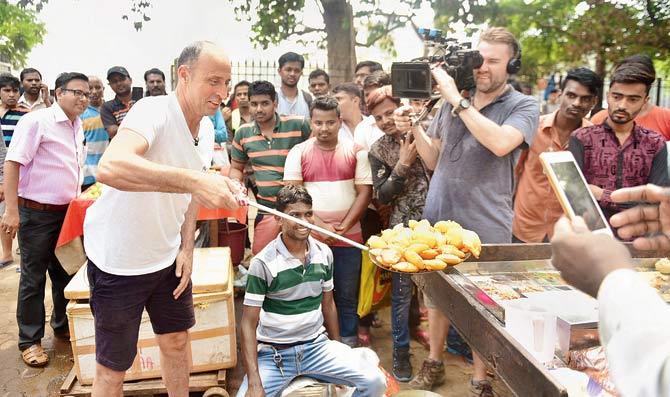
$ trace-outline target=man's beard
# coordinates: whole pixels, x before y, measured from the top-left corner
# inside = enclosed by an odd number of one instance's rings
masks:
[[[477,91],[488,94],[496,91],[506,84],[506,81],[500,81],[490,80],[490,83],[486,84],[489,86],[481,88],[479,84],[476,85],[476,87]]]

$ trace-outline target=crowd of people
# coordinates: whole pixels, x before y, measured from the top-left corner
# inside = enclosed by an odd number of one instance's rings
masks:
[[[53,252],[69,202],[97,181],[107,186],[86,215],[84,230],[92,310],[95,318],[97,367],[93,396],[120,395],[124,374],[135,357],[141,311],[146,307],[159,342],[163,375],[169,390],[179,396],[188,389],[188,330],[194,323],[190,281],[197,207],[236,208],[246,186],[260,203],[361,243],[390,225],[423,219],[433,222],[451,219],[478,233],[483,243],[547,243],[555,232],[560,243],[569,234],[587,233],[560,220],[562,211],[538,160],[542,152],[571,150],[592,191],[619,238],[627,240],[640,233],[619,219],[629,211],[618,189],[647,185],[670,186],[666,140],[670,138],[670,110],[652,105],[648,95],[656,74],[651,60],[642,54],[623,59],[611,71],[606,110],[592,115],[603,80],[586,66],[569,70],[543,110],[536,99],[514,89],[507,81],[521,69],[521,50],[515,37],[504,28],[490,28],[481,34],[478,48],[484,62],[475,72],[476,89],[461,92],[443,68],[431,70],[442,103],[426,120],[412,121],[428,102],[393,97],[390,76],[377,61],[358,62],[353,81],[332,85],[327,71],[315,70],[308,75],[309,93],[298,88],[305,64],[303,56],[289,51],[278,59],[280,87],[263,80],[236,82],[229,98],[231,67],[227,54],[208,41],[185,47],[177,61],[177,90],[167,93],[164,72],[154,68],[145,72],[145,99],[133,98],[131,74],[122,66],[110,67],[105,78],[116,96],[105,102],[102,78],[67,72],[57,77],[53,99],[38,70],[25,68],[18,77],[0,74],[0,124],[3,136],[0,157],[4,163],[0,268],[12,264],[12,241],[17,233],[21,258],[17,313],[20,352],[27,366],[46,366],[49,357],[40,344],[45,332],[44,293],[47,271],[51,280],[54,305],[50,323],[56,337],[69,337],[63,290],[70,279]],[[356,387],[356,395],[382,395],[385,381],[382,372],[356,359],[351,347],[369,346],[375,315],[357,316],[362,258],[361,250],[260,210],[255,220],[241,330],[241,349],[247,375],[238,396],[277,395],[297,374]],[[422,303],[410,276],[394,273],[391,292],[392,376],[415,389],[431,390],[445,381],[443,353],[451,323],[425,294]],[[494,395],[485,361],[473,350],[472,396]],[[410,337],[418,339],[430,352],[417,373],[410,363]],[[420,328],[422,314],[428,319],[428,332]],[[212,167],[220,173],[204,173]]]

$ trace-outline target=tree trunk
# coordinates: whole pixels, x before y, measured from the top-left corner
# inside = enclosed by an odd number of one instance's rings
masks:
[[[328,70],[331,80],[331,84],[335,85],[344,82],[353,80],[354,68],[356,63],[355,44],[355,32],[353,24],[353,13],[351,4],[346,0],[320,0],[323,5],[328,57]]]
[[[596,58],[595,73],[603,79],[603,82],[600,87],[599,92],[599,97],[597,103],[593,109],[591,114],[594,114],[601,110],[604,96],[603,97],[604,89],[604,82],[606,71],[606,57],[604,51],[597,51]]]

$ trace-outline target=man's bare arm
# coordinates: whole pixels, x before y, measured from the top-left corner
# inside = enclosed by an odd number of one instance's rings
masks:
[[[197,216],[199,209],[199,205],[195,201],[191,201],[185,215],[185,219],[182,225],[181,230],[181,250],[184,250],[192,252],[194,248],[195,232],[196,226]]]
[[[105,127],[110,138],[110,140],[116,136],[118,131],[119,126],[117,125],[110,125],[106,127]]]
[[[355,185],[356,195],[355,201],[340,225],[334,228],[340,233],[345,233],[357,223],[358,223],[368,207],[371,201],[372,195],[372,185]]]
[[[234,196],[239,189],[228,178],[215,174],[169,166],[152,162],[142,157],[148,151],[148,143],[142,136],[129,130],[122,129],[103,154],[99,164],[96,179],[102,183],[123,191],[181,193],[193,193],[193,199],[200,204],[209,208],[234,208],[238,206]]]
[[[333,295],[333,291],[323,292],[322,308],[322,312],[324,319],[324,325],[329,336],[333,340],[340,341],[339,325],[337,311]]]
[[[484,146],[497,156],[502,157],[507,155],[521,145],[524,141],[523,134],[515,128],[508,125],[499,125],[480,113],[477,109],[471,107],[460,112],[459,116],[473,136]]]
[[[4,180],[3,184],[6,207],[2,219],[2,229],[0,232],[9,234],[13,238],[17,232],[19,223],[18,204],[18,188],[20,169],[20,164],[10,160],[4,162]]]
[[[240,182],[244,182],[244,169],[246,165],[246,162],[241,162],[235,159],[231,160],[231,165],[229,171],[229,178],[237,180]]]
[[[258,344],[256,336],[256,330],[260,315],[261,307],[250,306],[244,305],[242,319],[240,324],[241,329],[242,354],[248,381],[249,392],[253,389],[258,389],[263,390],[262,381],[259,374],[258,365],[257,348]]]

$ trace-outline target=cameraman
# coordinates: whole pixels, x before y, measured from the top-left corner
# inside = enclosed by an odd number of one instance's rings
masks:
[[[506,83],[511,74],[518,72],[520,65],[520,48],[515,38],[507,29],[496,27],[481,33],[478,49],[483,58],[483,66],[473,71],[477,88],[469,92],[460,93],[454,81],[442,67],[433,67],[432,75],[445,102],[426,132],[418,124],[413,126],[409,116],[412,111],[410,105],[397,109],[394,115],[396,126],[401,131],[411,130],[416,142],[417,151],[427,166],[435,171],[430,184],[423,216],[432,223],[441,220],[453,220],[478,233],[483,243],[512,243],[513,194],[515,186],[514,169],[522,149],[529,147],[538,125],[539,106],[535,99],[517,92]],[[431,346],[431,354],[424,364],[422,370],[412,382],[414,388],[430,389],[443,378],[442,348],[450,322],[434,307],[429,313],[431,340],[437,346]],[[493,396],[491,386],[486,379],[486,367],[481,358],[475,354],[471,394],[477,396]]]

